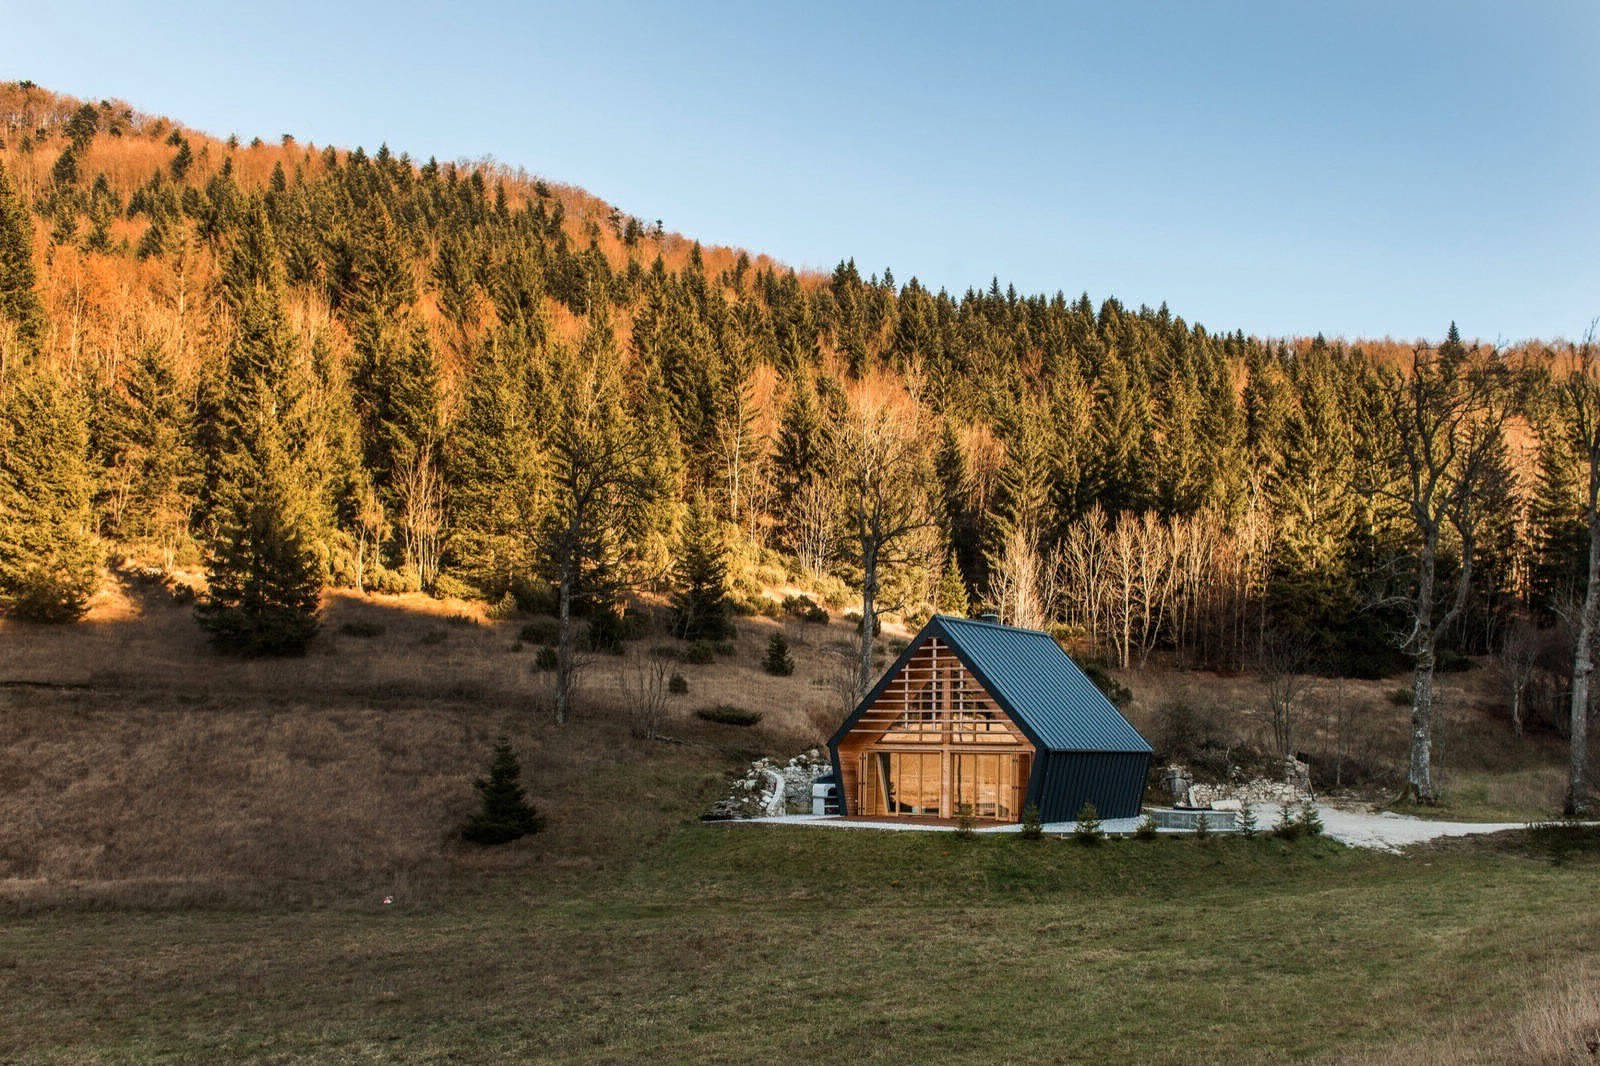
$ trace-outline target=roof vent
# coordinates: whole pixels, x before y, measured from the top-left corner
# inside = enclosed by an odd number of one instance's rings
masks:
[[[977,620],[984,622],[995,624],[1000,624],[1000,617],[998,613],[993,611],[986,611],[979,614]]]

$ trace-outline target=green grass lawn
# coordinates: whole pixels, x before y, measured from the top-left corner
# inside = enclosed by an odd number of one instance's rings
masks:
[[[580,876],[550,870],[453,888],[427,900],[302,910],[160,912],[59,910],[7,916],[0,925],[0,1062],[215,1061],[697,1063],[804,1061],[852,1063],[1259,1062],[1356,1056],[1384,1046],[1447,1038],[1492,1045],[1525,992],[1581,965],[1595,953],[1600,847],[1592,834],[1451,845],[1403,857],[1353,851],[1323,840],[1116,841],[1089,848],[1068,841],[742,826],[683,826],[623,865]]]

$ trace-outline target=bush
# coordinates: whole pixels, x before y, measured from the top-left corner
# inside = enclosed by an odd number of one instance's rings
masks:
[[[1273,828],[1273,833],[1276,837],[1287,840],[1294,840],[1300,836],[1303,827],[1294,818],[1289,805],[1285,804],[1281,807],[1279,817]]]
[[[443,643],[448,639],[448,635],[443,629],[430,629],[422,634],[419,642],[426,646],[435,646]]]
[[[438,576],[435,581],[430,593],[436,599],[449,597],[459,599],[473,599],[477,594],[477,590],[452,574],[445,573]]]
[[[795,663],[790,655],[787,640],[782,632],[774,632],[770,637],[762,664],[764,670],[769,674],[775,676],[789,676],[794,673]]]
[[[1299,824],[1304,833],[1309,836],[1318,836],[1323,833],[1324,827],[1319,811],[1314,801],[1308,798],[1302,802]]]
[[[736,645],[730,640],[717,642],[714,646],[715,654],[727,657],[736,655],[738,650]]]
[[[1157,839],[1158,835],[1158,826],[1153,816],[1146,814],[1137,825],[1133,834],[1136,840],[1149,841]]]
[[[811,624],[827,624],[830,616],[828,611],[806,595],[793,595],[785,598],[781,606],[784,612],[797,618],[803,622]]]
[[[686,646],[682,653],[682,660],[686,663],[693,665],[706,665],[711,663],[715,660],[716,649],[711,643],[704,641],[693,641]]]
[[[970,804],[961,803],[955,806],[955,834],[960,839],[972,839],[975,834],[976,820]]]
[[[535,655],[534,662],[535,669],[542,672],[547,672],[557,670],[559,663],[559,656],[557,651],[554,647],[544,646],[539,648]]]
[[[1021,838],[1028,840],[1037,840],[1042,838],[1043,830],[1041,815],[1037,805],[1029,802],[1022,813],[1021,828]]]
[[[526,623],[519,629],[519,639],[525,643],[539,645],[550,645],[556,643],[559,637],[559,622],[555,619],[538,619]]]
[[[363,620],[345,622],[340,628],[340,632],[344,635],[357,638],[369,639],[383,636],[386,631],[385,625],[374,622]]]
[[[697,709],[694,715],[702,720],[718,724],[745,727],[756,725],[762,720],[763,715],[759,712],[751,711],[724,704]]]
[[[1400,707],[1410,707],[1414,700],[1414,691],[1410,688],[1395,688],[1389,694],[1389,701],[1392,705]]]
[[[689,686],[685,677],[680,673],[675,672],[671,674],[668,685],[668,691],[672,694],[686,694],[689,690]]]
[[[1470,657],[1453,648],[1445,648],[1438,651],[1436,658],[1436,671],[1443,673],[1459,673],[1473,670],[1476,665]]]
[[[519,783],[520,765],[506,738],[502,738],[495,744],[488,778],[475,781],[474,786],[481,796],[482,809],[468,821],[461,831],[463,840],[482,845],[499,845],[539,831],[543,826],[543,820],[527,801]]]
[[[622,614],[613,607],[596,608],[590,615],[585,636],[585,645],[591,652],[602,652],[619,655],[623,653],[622,643],[628,638],[628,632]]]
[[[1097,810],[1091,802],[1086,802],[1077,812],[1074,838],[1081,844],[1090,845],[1097,844],[1105,838]]]
[[[1168,758],[1196,764],[1200,763],[1204,754],[1215,750],[1222,758],[1223,766],[1206,766],[1218,777],[1226,773],[1229,744],[1223,733],[1221,718],[1212,708],[1202,708],[1180,698],[1162,704],[1157,711],[1156,741],[1163,755]]]

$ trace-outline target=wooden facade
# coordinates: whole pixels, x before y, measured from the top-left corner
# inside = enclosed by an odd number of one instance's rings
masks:
[[[1036,752],[1034,746],[945,642],[935,637],[924,642],[886,684],[837,744],[841,791],[852,814],[876,817],[920,816],[950,819],[964,812],[982,820],[1019,821]]]

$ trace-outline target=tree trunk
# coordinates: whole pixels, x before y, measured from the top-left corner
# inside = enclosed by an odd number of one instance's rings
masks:
[[[862,699],[871,688],[873,677],[873,653],[875,645],[875,601],[877,586],[877,550],[870,547],[864,552],[863,561],[862,612],[859,673],[857,685],[857,699]]]
[[[572,660],[573,653],[571,627],[572,567],[570,561],[562,565],[559,595],[558,653],[555,717],[558,724],[565,724],[570,712],[571,686],[573,665]]]
[[[1600,523],[1591,519],[1589,530],[1589,559],[1584,601],[1576,632],[1572,677],[1570,713],[1569,784],[1565,807],[1566,814],[1573,816],[1587,816],[1591,811],[1591,790],[1588,778],[1587,727],[1590,682],[1593,669],[1593,643],[1597,614],[1600,610]]]
[[[1430,637],[1426,646],[1419,650],[1415,662],[1410,759],[1407,782],[1407,796],[1417,804],[1432,805],[1437,802],[1432,773],[1433,689],[1435,654]]]

